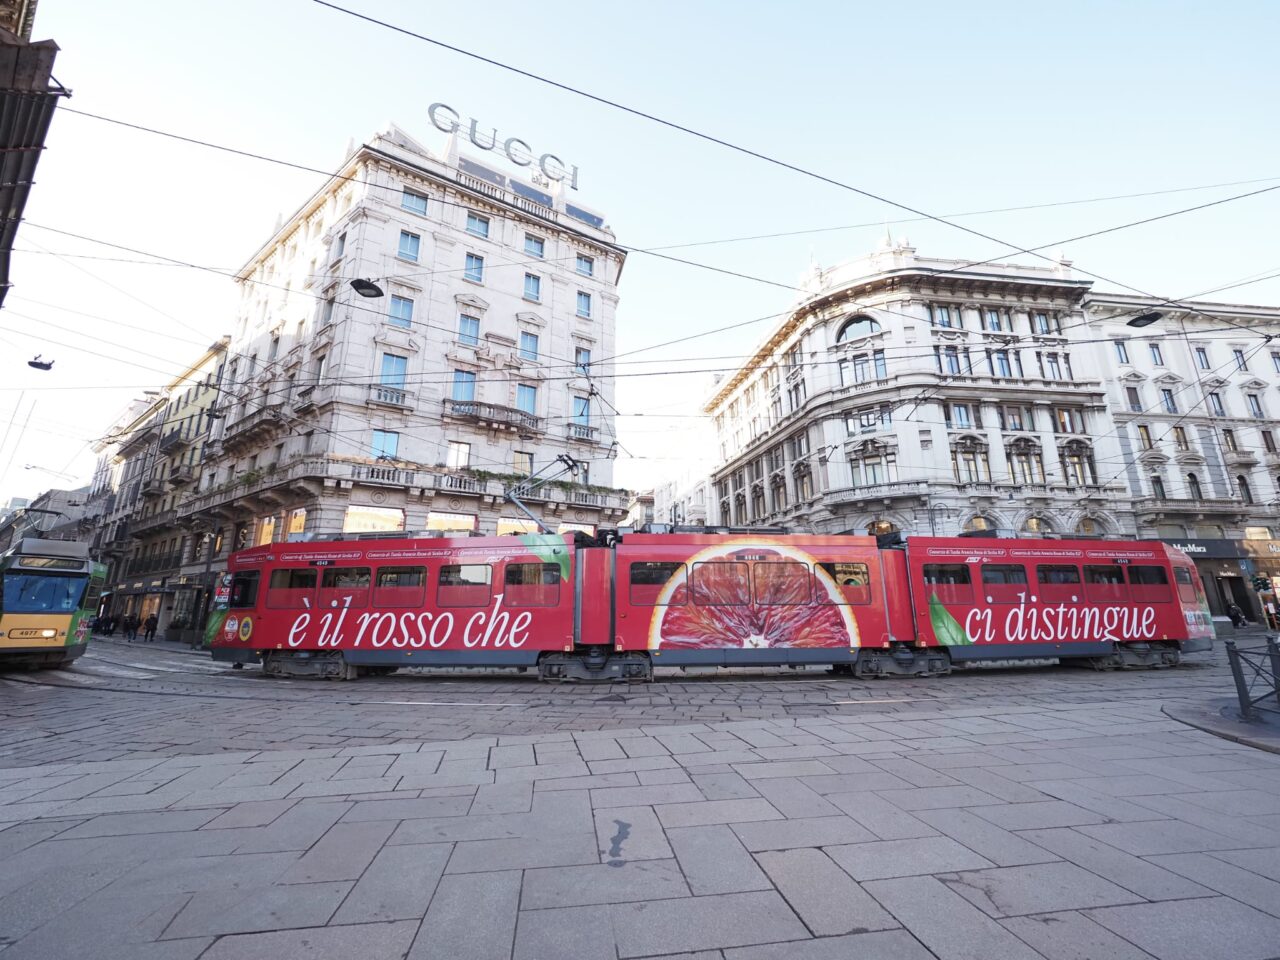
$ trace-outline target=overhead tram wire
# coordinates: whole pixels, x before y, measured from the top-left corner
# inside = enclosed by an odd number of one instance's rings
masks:
[[[325,0],[311,0],[316,4],[381,27],[555,88],[621,111],[806,177],[874,200],[1025,254],[1053,263],[1057,261],[1038,252],[1021,246],[867,190],[752,149],[567,84],[413,31]],[[1076,268],[1081,273],[1149,297],[1154,295],[1095,273]]]

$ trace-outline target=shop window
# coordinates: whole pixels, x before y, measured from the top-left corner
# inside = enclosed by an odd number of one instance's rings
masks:
[[[439,574],[437,596],[437,605],[446,606],[480,607],[488,605],[491,595],[491,584],[492,568],[487,564],[456,564],[441,566]]]
[[[686,573],[684,563],[662,562],[633,562],[630,566],[630,585],[629,600],[634,605],[683,605],[686,601],[686,590],[677,587],[664,599],[661,595],[664,587],[673,577],[682,576]]]
[[[426,575],[426,568],[422,566],[392,567],[378,568],[373,600],[375,607],[418,607],[425,605]]]
[[[511,607],[556,606],[560,602],[561,570],[559,564],[539,563],[508,563],[504,573],[504,603]]]
[[[314,605],[314,597],[317,577],[315,569],[311,568],[272,569],[266,597],[266,607],[276,609],[304,609]]]

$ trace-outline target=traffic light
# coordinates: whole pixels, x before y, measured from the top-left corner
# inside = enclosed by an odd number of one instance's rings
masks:
[[[1252,578],[1252,583],[1253,587],[1256,592],[1270,592],[1273,588],[1269,577],[1259,575]]]

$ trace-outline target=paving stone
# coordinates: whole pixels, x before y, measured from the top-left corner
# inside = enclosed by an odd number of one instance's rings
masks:
[[[391,960],[403,957],[412,942],[418,925],[414,922],[338,926],[221,937],[200,960],[275,960],[304,957],[308,960],[349,960],[354,957],[370,960]]]
[[[165,931],[165,938],[170,939],[270,931],[289,928],[324,926],[352,887],[350,881],[307,884],[305,895],[300,895],[297,888],[288,886],[206,890],[200,896],[192,897]]]
[[[330,829],[347,811],[352,805],[344,801],[329,803],[297,804],[284,813],[268,826],[242,832],[245,839],[243,847],[246,851],[267,852],[306,850]]]
[[[609,923],[602,923],[599,910],[593,907],[565,907],[520,912],[512,955],[513,960],[557,960],[562,957],[577,960],[616,960],[617,950]]]
[[[935,830],[956,840],[975,852],[1000,866],[1012,866],[1046,862],[1059,859],[1056,855],[1020,836],[996,826],[965,810],[956,809],[918,811],[916,815]]]
[[[999,805],[1004,802],[998,798],[969,786],[944,786],[940,787],[922,787],[903,790],[883,790],[878,792],[882,799],[892,805],[904,810],[909,811],[994,805]]]
[[[591,740],[584,740],[579,742],[579,753],[582,760],[589,761],[623,759],[627,756],[616,740],[602,738]]]
[[[708,773],[694,772],[691,776],[692,781],[696,784],[707,800],[747,799],[757,797],[761,795],[754,785],[750,784],[736,772]]]
[[[628,808],[610,808],[594,812],[598,848],[601,862],[626,862],[640,860],[671,859],[673,853],[662,827],[652,807],[632,807]]]
[[[533,781],[482,785],[478,787],[467,813],[471,815],[517,813],[530,812],[532,805]]]
[[[535,792],[599,789],[617,787],[640,786],[637,772],[620,773],[549,779],[543,779],[532,781]]]
[[[341,780],[328,780],[301,784],[290,792],[289,797],[309,797],[346,796],[354,794],[389,792],[395,790],[401,778],[395,777]]]
[[[585,763],[577,759],[568,762],[541,764],[528,766],[508,766],[497,769],[495,775],[497,783],[502,783],[557,779],[590,775],[591,771]]]
[[[752,784],[758,792],[786,817],[791,818],[817,817],[839,815],[843,812],[840,809],[797,779],[787,778],[755,780]]]
[[[877,768],[905,779],[912,787],[925,788],[956,786],[958,782],[953,777],[921,764],[910,758],[893,758],[869,761]]]
[[[731,949],[724,952],[724,960],[935,960],[934,956],[906,931],[896,930],[883,932],[874,932]]]
[[[587,833],[559,836],[548,833],[537,833],[531,836],[515,838],[462,841],[457,843],[446,870],[448,874],[453,874],[595,863],[599,862],[599,853],[595,836]]]
[[[468,796],[404,799],[384,799],[355,802],[342,818],[345,822],[424,819],[466,815],[472,805],[472,798]]]
[[[734,769],[749,781],[779,777],[818,777],[835,774],[833,768],[819,760],[796,760],[758,763],[734,764]]]
[[[877,794],[869,792],[830,794],[826,797],[830,802],[882,840],[912,839],[937,835],[936,831],[921,820],[889,803]]]
[[[836,816],[742,823],[738,823],[733,826],[734,831],[747,849],[753,852],[800,847],[814,847],[844,844],[858,844],[875,840],[874,836],[850,818],[842,816]]]
[[[519,901],[521,874],[517,869],[479,874],[442,876],[407,960],[489,960],[510,956],[514,939]]]
[[[1146,860],[1133,856],[1099,840],[1089,837],[1074,829],[1059,828],[1050,830],[1028,831],[1020,835],[1030,841],[1080,866],[1149,900],[1168,900],[1210,896],[1212,891]]]
[[[756,857],[772,882],[814,935],[822,937],[889,929],[899,926],[897,922],[886,912],[822,851],[814,849],[793,849],[761,853]]]
[[[641,757],[666,756],[671,752],[657,739],[650,737],[634,737],[619,741],[619,744],[628,757],[636,758]]]
[[[126,813],[97,816],[61,834],[63,839],[75,839],[89,837],[103,837],[187,831],[197,829],[221,814],[224,810],[159,811],[152,813]]]
[[[59,916],[73,915],[78,904],[131,870],[135,865],[128,862],[109,861],[80,865],[66,865],[44,871],[28,878],[22,886],[0,899],[0,944],[13,942]]]
[[[961,782],[1007,802],[1022,803],[1047,800],[1055,798],[1031,786],[1008,779],[1001,775],[998,767],[993,769],[969,768],[949,769],[949,775]],[[1069,799],[1064,796],[1058,799]]]
[[[246,853],[223,856],[199,856],[156,859],[138,864],[107,890],[112,893],[132,892],[141,895],[189,893],[219,889],[234,889],[265,886],[272,883],[297,860],[296,853]]]
[[[63,960],[80,957],[96,960],[193,960],[213,942],[208,938],[175,940],[162,944],[147,943],[160,935],[186,901],[186,896],[157,896],[140,899],[129,895],[107,896],[99,895],[79,903],[74,912],[75,923],[69,923],[66,916],[58,916],[3,952],[13,960]]]
[[[655,900],[690,896],[690,888],[676,860],[637,860],[621,862],[617,866],[601,863],[589,865],[530,869],[525,871],[521,899],[521,908],[527,910]]]
[[[1136,823],[1118,823],[1079,827],[1080,832],[1137,856],[1172,853],[1215,851],[1223,851],[1253,847],[1254,843],[1230,838],[1186,823],[1167,820]]]
[[[639,771],[635,774],[640,785],[649,786],[663,784],[692,783],[691,776],[683,769],[672,768],[674,769],[666,769]]]
[[[1150,862],[1184,876],[1195,882],[1276,917],[1280,917],[1280,884],[1237,866],[1200,852],[1150,857]]]
[[[384,847],[374,858],[333,918],[334,924],[352,924],[417,919],[424,916],[452,851],[452,846],[447,844],[427,844]]]
[[[283,884],[308,884],[322,881],[358,879],[392,833],[395,824],[384,821],[350,823],[340,822],[330,829],[299,861],[276,881]]]
[[[1104,908],[1087,911],[1085,915],[1161,960],[1269,960],[1275,956],[1280,939],[1280,921],[1226,897],[1211,898]]]
[[[296,801],[287,799],[255,801],[238,804],[206,823],[201,829],[210,830],[267,826],[292,807]]]
[[[1073,912],[1056,912],[1023,917],[1013,917],[999,921],[1003,927],[1035,949],[1047,960],[1152,960],[1151,955],[1142,950],[1081,914]]]
[[[930,838],[883,841],[828,847],[826,853],[857,881],[862,881],[992,867],[991,862],[948,837],[930,837]]]
[[[782,819],[782,815],[764,799],[741,799],[696,802],[659,805],[654,808],[664,827],[694,826],[719,823],[737,823],[754,821]]]
[[[1094,791],[1087,786],[1090,780],[1080,780],[1047,782],[1033,781],[1033,785],[1047,795],[1101,815],[1107,822],[1136,822],[1166,818],[1165,814],[1155,811],[1148,803],[1154,797],[1136,797],[1133,801],[1104,795]],[[1159,798],[1168,802],[1171,797]]]
[[[493,747],[489,752],[488,765],[489,769],[498,769],[502,767],[535,765],[534,751],[531,745],[523,745]]]
[[[1236,865],[1270,879],[1280,881],[1280,847],[1271,847],[1248,850],[1238,850],[1219,852],[1212,854],[1217,858]]]
[[[1053,800],[1037,802],[975,807],[973,811],[976,815],[1008,830],[1021,830],[1076,826],[1105,823],[1108,818],[1104,816],[1063,801]]]
[[[728,826],[718,824],[695,827],[677,828],[667,831],[667,838],[679,862],[692,893],[696,895],[731,893],[772,889],[770,882],[733,832]]]
[[[730,894],[615,905],[609,909],[620,957],[627,958],[800,939],[808,937],[805,927],[776,892]]]
[[[651,756],[646,757],[593,761],[588,764],[590,773],[594,775],[657,769],[672,768],[679,765],[672,756]]]
[[[940,960],[1044,960],[1035,951],[933,877],[921,876],[874,881],[863,887]]]
[[[990,916],[999,918],[1061,910],[1071,910],[1133,903],[1142,899],[1072,863],[1058,862],[996,868],[938,875],[938,879]]]
[[[592,806],[597,809],[627,806],[649,806],[659,804],[702,802],[705,798],[696,785],[692,783],[678,783],[646,786],[594,789],[590,792]]]
[[[899,777],[879,770],[873,772],[834,774],[826,776],[815,776],[805,777],[802,782],[820,794],[824,795],[862,791],[874,791],[911,788],[911,784]]]

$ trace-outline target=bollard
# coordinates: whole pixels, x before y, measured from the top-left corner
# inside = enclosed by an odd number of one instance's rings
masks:
[[[1233,639],[1226,639],[1225,644],[1229,663],[1234,679],[1242,717],[1245,721],[1254,719],[1253,707],[1249,694],[1249,688],[1243,673],[1243,669],[1239,652]]]

